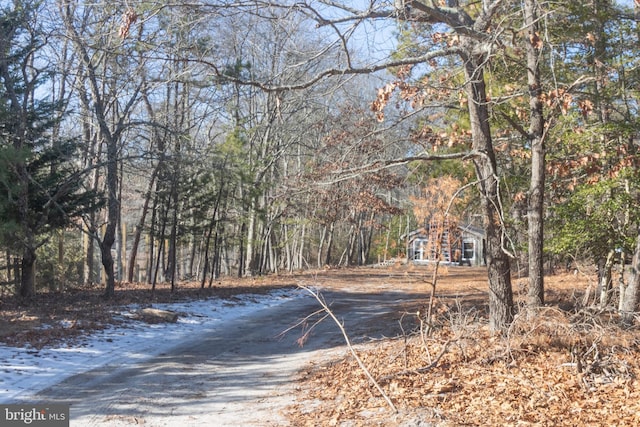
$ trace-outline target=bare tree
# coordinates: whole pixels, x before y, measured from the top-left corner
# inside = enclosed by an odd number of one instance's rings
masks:
[[[267,81],[255,79],[250,80],[224,75],[224,70],[211,61],[210,65],[216,75],[230,78],[240,83],[256,86],[268,91],[290,90],[308,87],[330,76],[349,74],[364,74],[405,65],[427,64],[440,58],[455,57],[459,59],[464,79],[464,90],[472,134],[471,151],[466,155],[473,160],[478,180],[478,188],[482,196],[482,205],[487,242],[486,257],[488,268],[490,320],[491,327],[497,330],[505,330],[512,320],[514,309],[511,282],[510,255],[505,246],[506,233],[501,206],[500,193],[500,181],[490,124],[490,105],[488,101],[484,71],[497,44],[492,31],[493,20],[504,2],[499,0],[486,0],[463,7],[454,1],[451,6],[442,6],[438,3],[429,1],[411,1],[411,11],[385,8],[385,4],[372,3],[368,9],[359,9],[337,2],[316,2],[321,5],[332,7],[333,12],[326,15],[313,2],[297,4],[295,9],[283,3],[269,3],[272,8],[290,11],[299,10],[317,22],[321,28],[331,28],[334,32],[335,46],[343,46],[343,66],[324,69],[311,78],[294,84],[273,84],[273,80]],[[375,19],[403,20],[408,22],[443,25],[450,30],[449,44],[438,43],[421,54],[383,61],[372,65],[359,65],[353,61],[348,41],[356,26]],[[354,22],[354,27],[345,25]]]
[[[116,238],[116,233],[120,218],[119,163],[120,147],[123,135],[129,125],[129,115],[139,98],[141,81],[133,81],[126,76],[130,70],[124,70],[116,59],[126,41],[130,28],[137,21],[137,16],[133,10],[128,10],[122,15],[113,12],[121,12],[99,4],[81,4],[72,1],[60,0],[59,9],[67,34],[77,51],[83,75],[79,83],[87,85],[86,92],[91,98],[82,98],[87,111],[91,111],[93,120],[97,128],[96,136],[104,145],[106,154],[104,161],[106,172],[107,211],[104,232],[100,235],[95,223],[92,227],[92,235],[99,243],[102,262],[106,276],[105,297],[112,297],[115,291],[115,279],[114,260],[111,251]],[[91,27],[90,18],[97,27]]]

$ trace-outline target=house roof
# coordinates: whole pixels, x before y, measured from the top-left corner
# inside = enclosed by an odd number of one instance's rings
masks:
[[[483,229],[479,227],[474,226],[470,224],[464,224],[459,226],[460,230],[464,233],[467,233],[479,238],[483,238],[485,237],[485,233]]]
[[[402,239],[408,238],[410,240],[411,240],[416,237],[422,235],[426,236],[428,232],[427,231],[424,227],[419,228],[408,233],[401,236],[401,240]]]
[[[478,238],[485,238],[485,233],[483,229],[469,224],[461,224],[456,227],[463,233],[471,235]],[[421,237],[428,237],[428,231],[426,228],[422,227],[401,236],[402,239],[407,239],[410,241],[416,238]]]

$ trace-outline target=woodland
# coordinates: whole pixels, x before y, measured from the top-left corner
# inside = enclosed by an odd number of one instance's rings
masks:
[[[638,145],[638,59],[640,6],[629,1],[454,0],[358,1],[318,0],[154,1],[14,0],[0,2],[0,232],[2,292],[30,300],[38,293],[58,292],[98,283],[111,299],[122,281],[178,289],[182,280],[196,281],[205,288],[220,276],[256,276],[332,266],[358,266],[406,259],[406,234],[432,219],[471,223],[485,230],[489,323],[493,331],[507,331],[519,308],[513,298],[512,275],[527,276],[525,308],[535,311],[545,304],[544,272],[587,264],[597,266],[597,305],[617,311],[624,323],[633,323],[637,306],[640,264]]]

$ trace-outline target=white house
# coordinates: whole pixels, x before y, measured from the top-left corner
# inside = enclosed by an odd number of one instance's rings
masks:
[[[408,262],[421,263],[435,262],[437,255],[436,251],[437,245],[433,243],[440,235],[440,262],[444,264],[454,264],[476,266],[485,265],[484,249],[485,245],[485,235],[482,229],[469,225],[454,225],[437,228],[431,226],[414,230],[406,236],[407,242],[407,248]]]

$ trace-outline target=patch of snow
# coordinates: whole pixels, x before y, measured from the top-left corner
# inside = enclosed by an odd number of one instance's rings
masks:
[[[63,342],[57,347],[50,347],[39,350],[31,348],[18,348],[0,344],[0,402],[5,404],[20,401],[28,401],[29,397],[76,374],[110,364],[119,365],[124,364],[128,361],[140,361],[160,354],[168,349],[176,346],[192,332],[216,328],[221,322],[236,319],[257,310],[278,305],[290,299],[303,297],[301,290],[275,290],[265,295],[240,295],[231,300],[210,298],[205,300],[160,304],[153,304],[154,308],[179,312],[179,317],[176,323],[147,324],[143,322],[132,320],[125,324],[111,327],[101,330],[72,343]],[[126,307],[126,311],[119,313],[122,317],[128,317],[140,307],[133,305]],[[60,327],[64,328],[69,326],[61,324]]]

